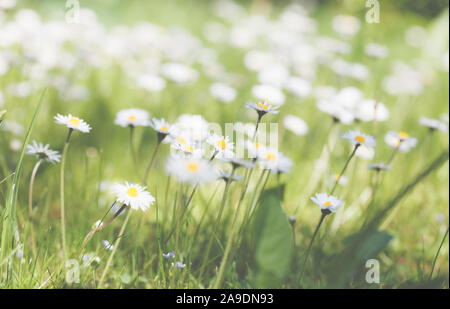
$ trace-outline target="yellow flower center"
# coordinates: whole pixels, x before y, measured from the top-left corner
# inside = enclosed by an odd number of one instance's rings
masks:
[[[227,145],[226,141],[222,139],[217,142],[218,147],[222,149],[222,150],[226,150],[225,149]]]
[[[355,138],[355,142],[356,141],[361,144],[365,142],[365,138],[362,136],[356,136]]]
[[[266,156],[266,158],[270,161],[275,161],[276,159],[276,154],[272,153],[268,153]]]
[[[266,112],[268,110],[269,106],[266,104],[258,103],[258,107],[264,109]]]
[[[329,206],[330,204],[331,206],[331,202],[329,201],[328,200],[325,204],[324,202],[324,206],[325,208]]]
[[[134,121],[138,118],[137,117],[133,115],[129,116],[129,121],[133,122]]]
[[[337,182],[338,178],[339,180],[340,174],[335,174],[334,177]]]
[[[168,128],[167,126],[163,126],[159,129],[163,132],[165,132],[169,129]]]
[[[185,139],[181,137],[177,137],[177,141],[182,144],[185,144],[186,142],[186,140]]]
[[[138,191],[135,187],[131,187],[127,190],[126,194],[127,192],[127,195],[133,198],[137,197],[138,195]]]
[[[72,125],[74,126],[78,126],[80,122],[80,119],[76,117],[71,117],[68,122]]]
[[[187,167],[188,169],[189,170],[193,172],[194,172],[198,170],[198,164],[194,162],[190,162]]]
[[[186,151],[192,152],[194,149],[194,147],[192,146],[186,145],[185,148]]]
[[[403,140],[409,137],[409,135],[405,132],[401,131],[399,132],[398,133],[398,134],[400,138],[401,139]]]
[[[256,149],[259,149],[260,147],[260,143],[256,142],[254,146],[255,146]]]

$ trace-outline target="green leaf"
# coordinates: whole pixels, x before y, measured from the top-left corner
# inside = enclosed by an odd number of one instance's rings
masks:
[[[344,240],[346,247],[341,254],[334,258],[336,262],[333,267],[340,270],[336,272],[334,280],[337,287],[347,286],[349,282],[353,279],[355,275],[366,271],[365,264],[369,259],[373,259],[384,249],[385,249],[393,238],[392,235],[384,231],[375,230],[362,236],[360,233],[351,235]]]
[[[261,203],[257,211],[253,228],[255,247],[254,260],[256,264],[255,282],[256,288],[275,288],[280,287],[289,272],[293,253],[293,246],[292,231],[287,217],[282,208],[277,193],[284,188],[276,188],[264,192],[261,197]]]

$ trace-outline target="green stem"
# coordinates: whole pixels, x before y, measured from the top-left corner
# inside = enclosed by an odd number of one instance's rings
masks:
[[[30,180],[29,189],[29,197],[28,208],[30,224],[31,242],[33,253],[35,257],[36,255],[36,250],[34,232],[34,225],[32,217],[33,217],[33,206],[32,208],[33,202],[33,191],[34,181],[38,170],[43,161],[41,158],[35,165],[32,172]]]
[[[353,151],[352,152],[350,156],[344,166],[342,170],[338,176],[332,189],[330,193],[330,195],[333,195],[334,192],[340,180],[340,179],[345,172],[351,160],[354,156],[356,152],[360,145],[361,144],[356,144]]]
[[[153,153],[153,154],[148,166],[147,167],[143,180],[143,183],[146,184],[148,179],[149,174],[153,165],[155,159],[159,148],[162,142],[158,141]]]
[[[69,130],[64,147],[63,153],[62,154],[61,165],[60,186],[61,208],[61,231],[63,255],[65,261],[67,261],[67,252],[65,232],[65,168],[67,152],[69,147],[70,141],[71,136],[73,132],[73,129],[69,129]]]
[[[207,247],[206,252],[203,259],[202,266],[200,272],[199,281],[200,281],[203,275],[204,270],[209,256],[213,241],[217,232],[217,229],[220,223],[226,203],[227,198],[230,185],[235,172],[235,168],[233,168],[231,174],[226,183],[226,184],[223,195],[222,201],[216,221],[216,223],[214,227],[213,228],[213,232],[210,237]]]
[[[299,277],[299,286],[304,272],[305,266],[307,262],[312,246],[320,228],[324,220],[328,213],[322,212],[322,214],[318,224],[312,237],[306,252],[304,261],[301,269],[301,273]]]
[[[98,285],[98,288],[102,288],[105,278],[106,275],[111,263],[117,249],[124,234],[125,229],[130,218],[132,211],[133,210],[129,209],[120,231],[118,236],[115,242],[113,250],[111,254],[108,259],[107,263],[104,270]]]
[[[433,262],[432,267],[428,280],[430,281],[432,278],[436,262],[441,249],[449,232],[449,228],[447,228],[447,230],[443,238],[437,251]]]

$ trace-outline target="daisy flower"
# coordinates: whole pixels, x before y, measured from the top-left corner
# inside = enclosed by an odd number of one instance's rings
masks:
[[[260,159],[259,163],[261,167],[265,169],[269,169],[272,173],[276,174],[283,173],[289,173],[291,168],[293,164],[292,160],[283,155],[284,154],[273,149],[266,149],[260,153],[259,159]]]
[[[88,133],[91,131],[91,127],[83,120],[70,114],[66,116],[65,116],[58,114],[54,117],[56,123],[62,125],[64,125],[71,130],[77,130],[83,133]]]
[[[390,164],[386,164],[382,161],[377,163],[368,164],[367,167],[370,170],[376,170],[377,172],[382,171],[387,171],[391,169],[392,167],[392,165]]]
[[[124,127],[150,126],[149,117],[149,113],[142,109],[132,108],[130,109],[125,109],[118,112],[115,119],[115,124]]]
[[[180,135],[176,137],[175,138],[171,145],[171,150],[173,150],[172,155],[179,157],[202,158],[205,151],[201,148],[196,147],[195,144],[191,138],[186,136],[187,135]]]
[[[146,188],[136,184],[131,184],[127,182],[124,185],[117,183],[114,184],[112,191],[116,194],[117,198],[117,202],[121,203],[130,207],[135,210],[142,209],[140,210],[146,211],[150,206],[154,204],[155,199],[150,193],[146,191]]]
[[[165,139],[170,133],[172,127],[171,126],[164,118],[161,119],[153,118],[151,123],[150,124],[151,127],[157,132],[158,136],[158,140],[161,141]]]
[[[412,137],[410,137],[408,133],[402,131],[398,132],[393,131],[389,131],[385,136],[385,141],[387,145],[393,148],[398,148],[399,150],[400,151],[405,153],[408,152],[417,145],[417,139]]]
[[[344,186],[348,183],[348,178],[347,176],[343,176],[337,173],[335,173],[330,175],[330,179],[333,181],[338,181],[338,184]]]
[[[342,136],[342,138],[347,140],[352,144],[359,147],[359,146],[363,145],[367,147],[373,147],[377,144],[375,140],[372,136],[364,134],[358,131],[354,131],[350,130]]]
[[[442,132],[447,133],[448,131],[448,125],[445,123],[437,119],[435,119],[424,117],[420,117],[419,122],[419,124],[428,128],[432,131],[438,130]]]
[[[326,193],[316,193],[314,197],[311,197],[311,200],[321,208],[321,210],[326,212],[333,213],[337,211],[343,204],[344,203],[334,196],[330,196]]]
[[[233,167],[235,169],[240,168],[238,167],[250,168],[250,169],[255,167],[255,165],[254,163],[247,160],[245,160],[237,158],[222,158],[223,162],[225,162],[230,163]]]
[[[31,155],[35,155],[39,160],[42,160],[46,161],[50,163],[56,163],[60,162],[61,156],[58,152],[53,150],[49,149],[50,146],[48,144],[44,146],[42,143],[38,143],[34,140],[31,145],[27,145],[27,154]]]
[[[237,91],[233,88],[223,83],[215,83],[211,85],[210,90],[211,95],[220,101],[224,103],[229,103],[233,101],[236,97],[237,95]]]
[[[242,180],[242,177],[238,175],[233,175],[233,176],[230,180],[230,178],[232,175],[232,173],[226,172],[220,169],[218,179],[224,180],[225,182],[232,181],[230,182],[234,181],[238,182]]]
[[[269,113],[274,114],[278,114],[279,112],[278,110],[279,106],[273,106],[269,104],[266,102],[252,103],[254,102],[247,102],[246,104],[246,108],[250,109],[254,109],[258,114],[258,117],[261,118],[266,114]]]
[[[234,156],[234,143],[230,142],[229,137],[220,136],[216,134],[211,134],[207,139],[207,143],[213,147],[215,154],[216,158],[230,158]]]
[[[266,148],[265,146],[258,142],[247,141],[245,145],[246,149],[247,148],[249,158],[257,159],[265,152]]]
[[[214,171],[209,161],[203,159],[187,158],[180,158],[170,157],[167,163],[166,167],[168,174],[176,177],[179,181],[194,184],[209,182],[217,179],[217,175]]]
[[[292,115],[287,115],[283,120],[283,124],[286,129],[290,131],[299,136],[304,136],[308,131],[308,126],[304,120],[296,116]]]

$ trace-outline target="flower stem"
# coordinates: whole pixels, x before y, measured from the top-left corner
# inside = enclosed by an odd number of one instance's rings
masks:
[[[432,278],[436,262],[441,249],[449,232],[449,228],[447,228],[447,230],[443,238],[437,251],[433,262],[432,267],[428,280],[429,282]]]
[[[33,222],[32,218],[33,214],[33,187],[35,178],[38,170],[43,161],[40,159],[35,165],[32,172],[30,180],[29,189],[29,198],[28,207],[30,224],[31,231],[30,229],[31,234],[32,248],[34,255],[36,255],[36,251],[35,242]]]
[[[312,246],[320,228],[327,214],[326,212],[322,212],[322,214],[318,224],[312,237],[305,255],[305,258],[301,269],[301,273],[299,277],[299,286],[304,272],[305,266],[307,262]]]
[[[130,126],[130,139],[129,137],[130,149],[132,158],[134,167],[136,173],[138,173],[137,157],[135,148],[134,147],[134,143],[133,145],[135,127],[134,126]]]
[[[148,166],[147,167],[143,180],[144,186],[147,183],[148,177],[152,167],[158,151],[161,144],[161,143],[162,142],[158,141],[153,153],[153,154]]]
[[[115,242],[113,250],[111,254],[108,259],[107,263],[104,270],[98,285],[98,288],[102,288],[104,280],[107,272],[109,268],[116,251],[124,234],[125,229],[130,218],[132,211],[129,209],[118,236]]]
[[[213,233],[211,234],[203,260],[201,270],[200,269],[199,281],[201,280],[210,252],[215,235],[217,233],[217,229],[220,223],[226,203],[229,189],[233,177],[235,172],[235,168],[233,168],[231,174],[226,183],[226,184],[223,195],[222,201],[216,221],[216,223],[213,229]]]
[[[69,130],[64,147],[62,155],[61,164],[60,186],[61,206],[61,227],[63,256],[65,261],[67,261],[67,252],[65,232],[65,180],[64,182],[65,176],[65,168],[67,152],[69,147],[70,141],[71,136],[73,132],[73,129],[69,129]]]
[[[361,144],[356,144],[350,156],[344,166],[342,170],[338,176],[332,189],[330,193],[331,196],[334,192],[342,176],[345,172],[351,160],[354,156],[356,152],[360,145]]]

